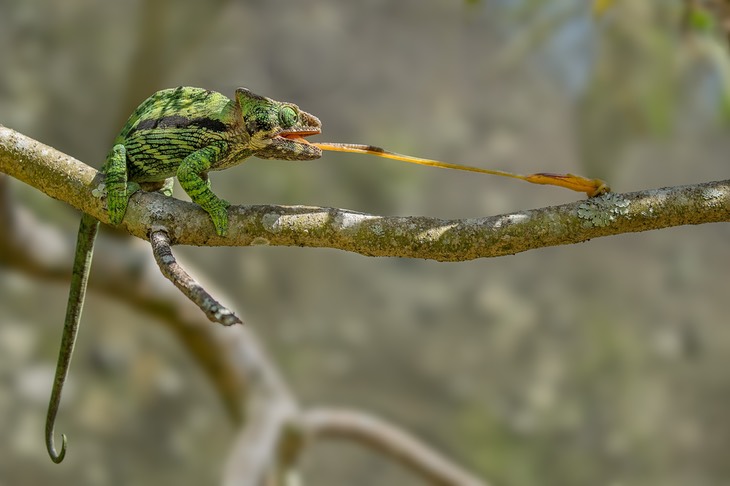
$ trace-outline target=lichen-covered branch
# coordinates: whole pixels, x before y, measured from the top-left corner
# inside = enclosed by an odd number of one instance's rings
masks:
[[[162,225],[168,229],[171,243],[204,246],[239,246],[262,245],[325,247],[346,250],[370,256],[390,256],[431,259],[441,261],[459,261],[513,254],[536,248],[577,243],[598,237],[651,230],[683,225],[730,221],[730,180],[620,194],[615,193],[562,205],[482,218],[447,220],[425,217],[386,217],[333,208],[271,205],[235,206],[229,208],[230,231],[227,237],[217,236],[208,214],[196,205],[153,193],[139,192],[132,196],[125,218],[120,226],[131,234],[147,240],[154,227]],[[50,196],[64,201],[104,222],[108,220],[102,201],[91,194],[101,179],[96,170],[68,156],[12,130],[0,126],[0,170],[37,188]]]

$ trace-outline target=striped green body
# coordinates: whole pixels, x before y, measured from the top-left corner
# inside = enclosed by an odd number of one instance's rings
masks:
[[[109,215],[112,223],[119,224],[123,218],[129,196],[141,186],[148,190],[160,190],[171,195],[172,178],[177,177],[181,185],[193,200],[209,213],[218,234],[224,236],[227,232],[226,202],[217,197],[211,190],[207,175],[208,171],[221,170],[239,164],[250,156],[290,160],[310,160],[322,156],[319,149],[303,141],[302,137],[320,132],[320,121],[292,104],[279,102],[254,94],[243,88],[239,88],[233,100],[219,93],[198,88],[180,87],[160,91],[152,95],[135,110],[117,137],[103,169],[108,198]]]
[[[126,150],[128,180],[138,182],[156,182],[175,176],[181,163],[188,155],[207,146],[224,143],[232,147],[238,147],[242,152],[227,155],[228,161],[240,162],[252,154],[245,149],[248,136],[244,136],[236,122],[234,102],[222,94],[195,88],[179,88],[157,92],[146,100],[131,116],[114,143],[123,145]],[[220,158],[210,170],[224,168],[224,160]],[[112,150],[109,155],[108,160],[114,157]]]

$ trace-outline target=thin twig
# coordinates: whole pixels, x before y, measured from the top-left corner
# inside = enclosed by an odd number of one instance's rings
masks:
[[[163,275],[169,280],[203,311],[209,320],[228,326],[242,323],[240,319],[230,310],[217,301],[194,279],[178,264],[171,250],[168,236],[166,230],[158,229],[150,233],[150,241],[155,259]]]

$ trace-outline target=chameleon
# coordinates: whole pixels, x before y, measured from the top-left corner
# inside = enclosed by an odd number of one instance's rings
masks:
[[[292,103],[276,101],[253,93],[245,88],[236,88],[233,100],[218,92],[193,87],[178,87],[158,91],[142,102],[129,118],[116,138],[101,170],[105,180],[100,186],[106,194],[107,209],[110,223],[116,225],[122,223],[130,196],[139,190],[158,191],[170,197],[175,176],[192,201],[208,213],[217,234],[224,238],[228,231],[227,202],[215,195],[211,189],[208,172],[230,168],[253,156],[263,159],[302,161],[320,158],[324,150],[368,154],[428,166],[469,171],[519,179],[536,184],[549,184],[583,192],[592,197],[606,193],[611,189],[602,181],[569,174],[538,173],[527,175],[442,162],[399,154],[375,146],[344,143],[310,142],[304,138],[321,133],[321,121]],[[54,462],[59,463],[65,458],[67,439],[62,433],[61,452],[56,451],[54,427],[63,388],[68,372],[81,316],[99,221],[84,212],[79,227],[68,301],[59,353],[46,420],[45,434],[48,453]]]
[[[218,236],[226,236],[228,231],[227,202],[215,195],[211,189],[208,172],[226,169],[239,164],[250,157],[297,161],[312,160],[321,157],[323,150],[303,139],[321,132],[321,121],[292,103],[276,101],[256,94],[245,88],[236,88],[233,100],[218,92],[192,87],[179,87],[158,91],[142,102],[129,118],[114,141],[102,168],[109,220],[114,226],[122,222],[130,196],[138,190],[158,191],[171,197],[173,178],[177,178],[181,186],[193,201],[208,213]],[[63,434],[60,453],[55,449],[55,421],[78,332],[99,221],[84,212],[79,227],[68,301],[59,353],[46,420],[45,434],[47,450],[53,462],[59,463],[65,458],[67,439]]]

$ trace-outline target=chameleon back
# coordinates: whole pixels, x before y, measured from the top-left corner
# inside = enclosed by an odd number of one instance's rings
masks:
[[[235,131],[234,126],[237,122],[235,102],[219,93],[198,88],[178,87],[157,92],[144,101],[133,113],[115,140],[114,145],[121,144],[126,148],[128,175],[130,181],[149,182],[159,181],[174,176],[181,161],[189,154],[213,143],[228,140]]]

